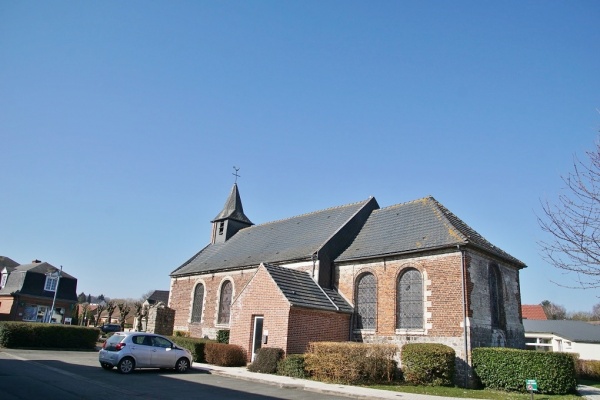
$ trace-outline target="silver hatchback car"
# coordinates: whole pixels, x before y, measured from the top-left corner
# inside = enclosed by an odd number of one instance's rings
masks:
[[[190,351],[180,347],[168,339],[162,336],[154,334],[141,332],[117,332],[107,339],[99,353],[99,361],[102,368],[109,370],[116,366],[119,372],[125,374],[131,373],[135,368],[169,368],[174,369],[179,372],[185,372],[190,368],[193,358]]]

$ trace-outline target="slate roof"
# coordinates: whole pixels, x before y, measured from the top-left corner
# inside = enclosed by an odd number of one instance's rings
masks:
[[[347,205],[330,208],[286,219],[253,226],[242,229],[224,243],[209,244],[184,264],[172,272],[170,276],[176,276],[252,266],[256,266],[262,263],[279,263],[311,259],[312,255],[321,249],[336,232],[346,225],[349,220],[364,207],[375,201],[373,197],[363,201]]]
[[[538,305],[521,305],[522,315],[522,319],[544,320],[548,320],[544,310],[542,306],[538,304]]]
[[[41,275],[45,275],[59,269],[46,262],[35,263],[18,265],[10,274],[7,279],[6,286],[0,289],[0,294],[10,294],[17,291],[22,291],[24,290],[29,293],[29,291],[33,290],[32,294],[36,294],[36,292],[43,289],[43,284],[41,288],[28,288],[24,287],[25,280],[27,273],[33,273]],[[62,270],[61,279],[67,278],[75,280],[77,279],[72,276]],[[59,288],[59,293],[65,291],[63,282],[63,286]],[[75,298],[76,300],[76,293]]]
[[[17,262],[5,256],[0,256],[0,271],[2,270],[6,267],[8,272],[10,272],[19,265]]]
[[[525,319],[523,322],[525,333],[549,333],[574,342],[589,343],[600,343],[600,326],[581,321],[563,320],[533,320]]]
[[[322,289],[312,278],[308,272],[272,265],[264,265],[265,268],[284,295],[293,307],[300,307],[330,311],[338,311],[348,313],[352,313],[353,309],[338,293],[333,290]]]
[[[252,225],[253,224],[244,213],[242,204],[238,189],[236,184],[234,184],[227,200],[222,211],[216,216],[212,222],[218,221],[226,219],[231,219],[235,220]]]
[[[147,299],[147,300],[150,304],[154,304],[159,302],[163,302],[165,305],[168,303],[169,295],[169,291],[167,290],[155,290]]]
[[[495,255],[524,268],[525,264],[492,244],[438,202],[430,196],[421,199],[384,208],[373,211],[363,228],[350,246],[338,257],[335,261],[345,261],[400,254],[433,249],[470,245]]]

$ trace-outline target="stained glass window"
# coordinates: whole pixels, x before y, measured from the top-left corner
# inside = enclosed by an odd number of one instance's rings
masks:
[[[377,305],[376,292],[376,284],[375,275],[368,273],[361,276],[358,281],[356,291],[356,329],[375,329],[376,325],[376,309]]]
[[[229,324],[230,317],[230,313],[232,298],[232,285],[231,281],[225,281],[222,286],[221,289],[219,308],[218,319],[218,324]]]
[[[415,269],[409,269],[401,275],[398,281],[396,298],[397,304],[397,308],[396,329],[423,329],[424,316],[423,297],[423,285],[421,273]]]
[[[491,264],[489,270],[489,281],[490,301],[491,323],[493,328],[505,329],[505,316],[504,309],[503,290],[501,273],[497,265]]]
[[[194,294],[193,304],[192,311],[191,322],[201,322],[203,305],[204,293],[204,285],[198,284],[195,289]]]

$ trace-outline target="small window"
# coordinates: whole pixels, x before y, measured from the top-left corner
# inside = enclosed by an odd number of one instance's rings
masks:
[[[52,291],[52,292],[56,291],[56,289],[58,281],[58,277],[46,276],[46,280],[44,290],[48,291]]]
[[[6,284],[8,275],[7,273],[3,273],[0,280],[0,289],[4,287]]]
[[[219,224],[219,235],[222,235],[224,231],[224,221],[221,221]]]

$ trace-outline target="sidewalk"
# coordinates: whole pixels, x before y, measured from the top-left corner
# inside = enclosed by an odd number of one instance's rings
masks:
[[[276,385],[280,387],[285,388],[304,390],[334,395],[345,396],[353,398],[369,399],[420,400],[454,400],[457,398],[424,395],[373,389],[355,386],[325,383],[311,380],[295,378],[270,374],[256,373],[248,371],[246,367],[224,367],[194,362],[192,367],[214,374],[218,374],[239,379],[255,381],[267,384]]]
[[[311,380],[295,378],[270,374],[256,373],[248,371],[246,367],[224,367],[194,362],[193,367],[200,370],[206,371],[212,374],[217,374],[244,380],[254,381],[278,386],[284,388],[296,389],[363,399],[426,400],[456,400],[456,398],[407,393],[336,384],[330,384]],[[577,389],[582,399],[593,400],[600,400],[600,389],[587,386],[578,385]]]

